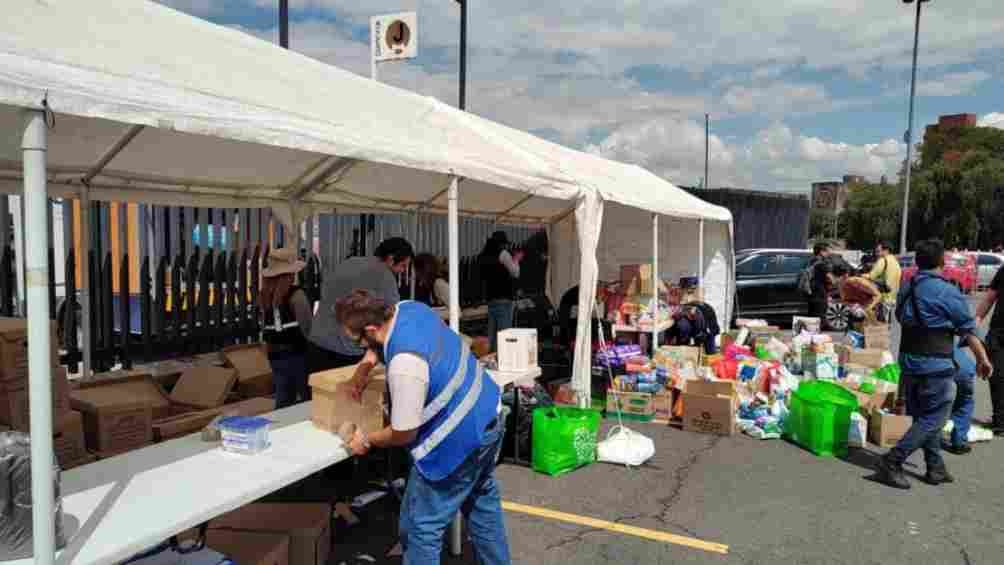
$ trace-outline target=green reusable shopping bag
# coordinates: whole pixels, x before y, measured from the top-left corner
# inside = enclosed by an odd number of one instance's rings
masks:
[[[593,462],[596,458],[597,437],[601,414],[597,411],[565,406],[548,406],[536,408],[533,413],[532,440],[532,467],[536,471],[554,476],[568,472]]]

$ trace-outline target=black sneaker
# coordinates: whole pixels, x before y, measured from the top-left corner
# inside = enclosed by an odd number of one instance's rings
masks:
[[[901,464],[894,464],[887,460],[886,457],[880,457],[875,467],[876,473],[875,480],[891,487],[903,490],[909,490],[912,486],[907,479]]]
[[[933,468],[928,468],[925,476],[925,480],[927,483],[935,486],[943,484],[954,483],[954,477],[950,474],[945,466],[941,465]]]
[[[972,452],[972,447],[968,444],[955,445],[947,442],[942,443],[942,449],[947,452],[959,456],[968,454]]]

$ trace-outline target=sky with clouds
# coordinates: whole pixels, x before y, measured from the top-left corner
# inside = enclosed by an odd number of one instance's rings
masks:
[[[704,174],[704,113],[711,114],[710,185],[785,191],[808,191],[811,182],[853,174],[894,179],[906,152],[902,134],[906,130],[914,8],[897,0],[645,0],[469,0],[468,110],[566,145],[645,167],[679,185],[698,185]],[[456,104],[457,90],[459,7],[454,0],[291,0],[290,47],[311,57],[369,76],[368,20],[371,15],[413,10],[419,13],[419,57],[411,62],[381,65],[380,80]],[[919,130],[942,114],[968,112],[978,114],[981,124],[1003,128],[1004,13],[998,0],[934,1],[923,5],[916,125]],[[169,6],[277,43],[278,0],[158,0]]]

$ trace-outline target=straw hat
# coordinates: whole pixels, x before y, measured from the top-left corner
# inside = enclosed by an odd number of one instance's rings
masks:
[[[262,276],[266,278],[270,278],[286,274],[294,274],[298,273],[305,268],[306,263],[298,258],[295,251],[289,248],[276,248],[271,250],[268,256],[268,267],[262,270]]]

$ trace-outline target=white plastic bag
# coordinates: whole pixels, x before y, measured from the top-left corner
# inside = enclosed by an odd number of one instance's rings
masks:
[[[640,466],[655,454],[654,442],[650,438],[622,426],[614,426],[608,433],[606,439],[597,444],[597,457],[599,461],[630,466]]]

